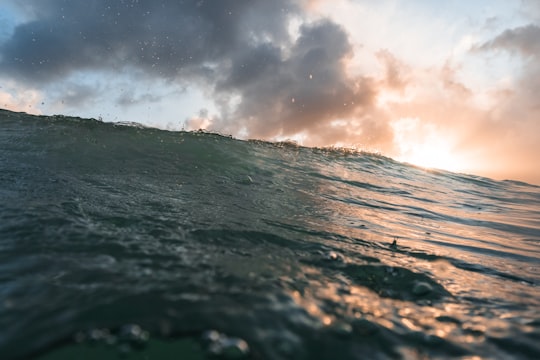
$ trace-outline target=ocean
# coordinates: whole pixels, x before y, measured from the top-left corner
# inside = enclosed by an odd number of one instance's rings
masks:
[[[0,358],[8,359],[539,359],[540,351],[540,187],[516,181],[497,181],[482,177],[414,167],[380,155],[344,149],[309,148],[286,142],[245,141],[207,132],[177,132],[63,116],[33,116],[0,109]]]

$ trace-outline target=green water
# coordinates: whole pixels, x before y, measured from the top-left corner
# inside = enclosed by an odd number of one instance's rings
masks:
[[[540,293],[538,289],[540,257],[540,188],[527,184],[417,168],[381,156],[342,150],[302,148],[293,144],[241,141],[213,134],[164,131],[65,117],[37,117],[0,111],[0,352],[5,359],[98,359],[237,358],[268,359],[403,359],[442,358],[533,359],[540,357]],[[131,323],[147,335],[135,341],[121,334]],[[204,338],[213,329],[237,348]]]

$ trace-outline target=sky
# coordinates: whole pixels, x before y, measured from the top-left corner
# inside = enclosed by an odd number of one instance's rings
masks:
[[[238,137],[271,140],[292,140],[306,146],[343,146],[378,153],[413,164],[503,179],[515,179],[540,185],[540,0],[379,0],[182,0],[0,0],[0,108],[37,114],[58,114],[98,118],[108,121],[134,122],[170,130],[194,130],[200,128]]]

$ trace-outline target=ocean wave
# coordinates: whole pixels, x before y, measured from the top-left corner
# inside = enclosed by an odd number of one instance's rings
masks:
[[[383,156],[349,149],[306,148],[290,142],[243,141],[213,133],[164,131],[129,123],[111,124],[97,120],[55,116],[38,116],[0,111],[0,327],[0,351],[5,359],[117,356],[177,356],[268,359],[444,358],[466,356],[493,358],[534,358],[540,356],[539,321],[540,187],[513,181],[498,181],[471,175],[422,169]]]

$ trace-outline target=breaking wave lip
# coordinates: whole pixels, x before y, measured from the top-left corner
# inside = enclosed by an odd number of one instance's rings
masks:
[[[286,142],[241,141],[219,134],[200,132],[171,132],[129,124],[113,124],[71,117],[41,117],[1,112],[0,195],[6,200],[0,203],[0,292],[5,299],[0,311],[0,350],[10,359],[33,357],[41,359],[124,354],[153,354],[161,350],[202,359],[209,353],[226,358],[229,351],[241,358],[263,359],[354,358],[367,353],[373,358],[443,358],[464,356],[534,358],[540,353],[535,338],[540,331],[537,263],[540,250],[540,187],[441,171],[427,171],[376,154],[333,148],[309,148]]]

